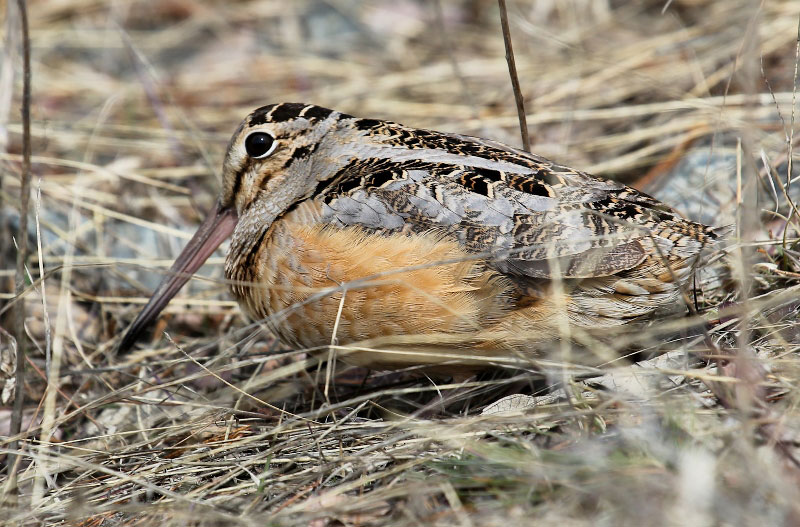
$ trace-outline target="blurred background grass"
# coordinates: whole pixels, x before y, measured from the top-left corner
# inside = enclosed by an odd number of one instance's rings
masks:
[[[267,333],[249,327],[222,284],[221,252],[203,268],[210,281],[195,280],[162,319],[149,346],[125,358],[113,355],[113,345],[215,199],[226,142],[241,119],[255,107],[278,101],[311,102],[349,113],[520,144],[496,2],[489,0],[166,1],[52,0],[29,2],[33,73],[33,190],[29,269],[33,280],[48,276],[27,291],[26,332],[31,340],[27,379],[20,503],[0,511],[5,520],[26,523],[212,525],[533,525],[552,521],[572,525],[793,525],[800,522],[796,457],[798,385],[797,218],[787,197],[800,195],[791,182],[799,1],[691,0],[509,0],[511,29],[534,151],[564,164],[624,181],[654,194],[693,218],[719,226],[739,221],[736,238],[700,276],[698,302],[703,310],[723,307],[713,338],[734,346],[743,323],[759,366],[755,399],[719,388],[744,384],[729,370],[680,352],[665,361],[613,369],[605,376],[552,389],[526,375],[481,378],[461,389],[403,375],[346,370],[338,374],[332,400],[325,401],[314,379],[314,361],[299,352],[284,352]],[[2,172],[2,327],[9,329],[13,284],[21,146],[19,21],[12,2],[4,6],[3,64],[0,73],[0,165]],[[0,432],[5,433],[10,413],[10,335],[0,337],[0,376],[6,384],[0,407]],[[498,412],[491,402],[515,392],[532,395],[512,414]],[[44,405],[47,369],[61,391]],[[162,338],[166,328],[182,349]]]

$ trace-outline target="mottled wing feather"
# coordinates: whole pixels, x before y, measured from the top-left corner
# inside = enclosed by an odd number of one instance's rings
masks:
[[[550,278],[556,275],[578,278],[612,275],[639,265],[647,255],[641,241],[651,236],[653,227],[687,223],[658,201],[621,184],[593,177],[500,144],[462,136],[438,134],[425,137],[428,145],[457,154],[501,161],[505,170],[496,170],[483,166],[419,159],[399,161],[383,158],[363,158],[354,160],[322,188],[317,198],[323,202],[323,220],[339,226],[357,225],[369,231],[418,233],[436,231],[457,240],[471,253],[491,255],[490,264],[502,272],[538,278]],[[520,167],[517,171],[508,170],[515,165]]]

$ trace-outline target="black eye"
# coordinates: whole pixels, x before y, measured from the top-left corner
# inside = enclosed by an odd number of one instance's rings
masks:
[[[261,132],[256,132],[249,135],[245,140],[245,148],[247,153],[251,158],[258,159],[266,156],[271,153],[276,145],[273,137],[267,133]]]

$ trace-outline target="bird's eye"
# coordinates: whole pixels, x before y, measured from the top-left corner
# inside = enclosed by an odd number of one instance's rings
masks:
[[[267,133],[261,132],[254,132],[247,137],[244,142],[246,151],[251,158],[258,159],[263,158],[271,154],[277,145],[273,136]]]

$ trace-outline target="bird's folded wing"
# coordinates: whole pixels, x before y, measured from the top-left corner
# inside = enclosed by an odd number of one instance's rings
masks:
[[[592,178],[578,172],[558,172],[536,157],[539,168],[535,171],[521,167],[519,173],[465,165],[414,162],[389,166],[383,162],[379,171],[371,170],[368,161],[341,177],[324,192],[323,221],[334,226],[357,226],[372,232],[404,232],[411,234],[433,231],[457,240],[472,254],[485,254],[490,265],[502,272],[538,278],[581,278],[610,275],[638,266],[648,254],[643,245],[658,236],[657,245],[668,254],[672,240],[658,234],[686,222],[656,200],[618,183]]]

